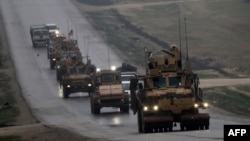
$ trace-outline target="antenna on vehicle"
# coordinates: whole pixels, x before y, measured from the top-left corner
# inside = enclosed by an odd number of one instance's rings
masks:
[[[187,74],[192,74],[191,62],[190,64],[189,60],[188,51],[187,38],[187,32],[186,21],[186,17],[184,17],[185,27],[185,31],[186,45],[186,57],[185,70]]]
[[[108,47],[108,56],[109,68],[111,71],[110,59],[109,48],[109,44]]]
[[[188,52],[187,39],[187,28],[186,24],[187,26],[186,20],[186,16],[184,17],[185,25],[185,29],[186,43],[186,54],[187,56],[185,64],[185,70],[187,74],[192,74],[193,73],[192,70],[191,63],[189,61]]]
[[[179,42],[180,50],[180,54],[181,60],[180,67],[182,70],[182,46],[181,41],[182,43],[181,36],[181,30],[180,17],[180,8],[179,10],[179,14],[178,12],[179,16],[179,20],[178,18],[179,26]]]
[[[185,31],[186,45],[186,55],[187,59],[186,57],[187,61],[189,60],[188,53],[187,39],[187,32],[186,21],[186,17],[184,17],[185,27]]]

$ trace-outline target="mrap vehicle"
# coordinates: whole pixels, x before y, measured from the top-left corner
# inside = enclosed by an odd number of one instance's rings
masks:
[[[65,66],[64,71],[63,75],[62,73],[62,77],[60,80],[60,85],[63,89],[63,98],[69,98],[69,95],[73,93],[80,92],[86,92],[89,94],[94,92],[95,90],[95,88],[91,77],[91,73],[95,73],[95,66],[91,64],[90,59],[87,64],[82,63],[80,62],[76,62],[78,63],[71,62],[71,64]]]
[[[121,72],[116,70],[110,70],[112,69],[108,70],[98,70],[95,75],[94,78],[95,82],[94,84],[96,88],[95,92],[90,95],[90,97],[91,113],[96,114],[100,114],[100,111],[102,107],[115,107],[120,108],[120,112],[128,113],[129,111],[129,95],[123,89],[121,81]]]
[[[199,86],[199,79],[197,74],[193,73],[190,63],[187,59],[186,63],[186,67],[182,70],[181,53],[175,45],[171,49],[167,50],[158,50],[154,52],[146,53],[148,64],[146,68],[146,74],[132,78],[130,83],[131,99],[131,108],[135,115],[137,112],[138,126],[138,130],[140,133],[161,132],[173,131],[173,126],[176,126],[178,122],[182,131],[187,130],[196,130],[209,129],[209,121],[210,117],[208,113],[200,113],[199,109],[208,107],[208,104],[203,101],[203,94],[202,90]],[[143,85],[138,82],[143,80]]]

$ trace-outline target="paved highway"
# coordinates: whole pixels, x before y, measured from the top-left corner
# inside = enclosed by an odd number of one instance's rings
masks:
[[[78,39],[80,49],[83,54],[88,54],[95,65],[101,68],[109,68],[109,60],[111,65],[120,66],[122,61],[114,53],[105,42],[92,27],[84,17],[80,13],[69,0],[1,0],[0,4],[3,16],[13,61],[15,66],[18,80],[22,89],[23,96],[27,102],[35,116],[44,124],[50,124],[69,129],[79,133],[90,137],[111,139],[115,140],[132,141],[136,140],[139,141],[157,141],[165,140],[178,141],[182,140],[189,141],[201,141],[223,140],[223,125],[239,123],[239,121],[244,122],[244,120],[237,120],[237,119],[216,114],[210,112],[211,118],[210,130],[202,131],[179,132],[179,127],[174,128],[174,132],[167,133],[147,134],[138,134],[137,127],[136,116],[131,113],[127,114],[120,114],[117,109],[111,108],[101,109],[101,115],[95,116],[91,114],[88,95],[84,93],[77,93],[68,99],[61,98],[61,90],[59,87],[54,70],[50,70],[45,48],[33,48],[31,42],[29,31],[29,26],[33,24],[51,23],[55,23],[59,26],[63,33],[67,34],[69,29],[73,29],[75,32],[74,38]],[[203,87],[210,87],[209,82]]]

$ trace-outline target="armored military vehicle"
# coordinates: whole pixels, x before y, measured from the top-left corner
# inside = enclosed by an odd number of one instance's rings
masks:
[[[89,94],[94,92],[95,90],[93,79],[91,77],[91,73],[95,73],[93,69],[95,69],[96,68],[87,67],[92,65],[75,64],[77,65],[70,65],[66,66],[65,73],[60,81],[60,86],[62,87],[63,91],[63,98],[68,98],[70,94],[77,92],[86,92]]]
[[[33,46],[34,47],[47,47],[49,44],[49,39],[50,39],[49,35],[49,31],[44,24],[39,24],[41,25],[31,25],[30,28],[30,34]]]
[[[60,53],[57,58],[56,63],[56,77],[58,81],[60,81],[63,75],[66,74],[67,71],[66,70],[68,66],[77,65],[77,66],[82,65],[82,66],[86,64],[83,63],[83,60],[81,52],[78,50],[68,50],[70,51],[66,51],[60,52]]]
[[[79,48],[77,47],[76,40],[70,39],[63,36],[61,36],[56,38],[54,43],[48,48],[48,57],[50,61],[50,68],[53,69],[55,68],[57,64],[56,64],[60,59],[62,57],[75,57],[75,54],[77,54],[77,52],[80,52]]]
[[[132,78],[130,83],[131,99],[131,108],[135,115],[137,112],[138,126],[138,130],[140,133],[159,132],[172,131],[174,126],[179,123],[181,131],[188,130],[194,130],[209,129],[209,121],[210,117],[208,113],[201,113],[198,111],[202,108],[207,108],[208,104],[203,101],[203,94],[202,90],[199,86],[199,79],[197,74],[193,73],[190,63],[187,59],[185,69],[182,69],[181,53],[175,45],[168,50],[159,50],[151,53],[147,52],[146,59],[148,64],[146,68],[146,74]]]
[[[90,96],[91,112],[94,114],[100,114],[100,111],[102,107],[116,107],[120,108],[120,112],[123,112],[128,113],[129,111],[129,95],[123,89],[121,81],[121,72],[116,70],[101,70],[97,72],[96,73],[94,77],[96,90],[93,94],[92,92]]]

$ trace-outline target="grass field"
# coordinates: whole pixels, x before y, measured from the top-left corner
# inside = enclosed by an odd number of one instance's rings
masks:
[[[242,115],[250,117],[250,108],[249,110],[250,105],[249,101],[250,97],[249,92],[249,86],[237,86],[237,87],[233,89],[229,87],[219,87],[206,89],[202,90],[204,91],[204,99],[208,100],[208,102],[217,107],[220,107],[226,110],[234,113],[240,115]]]
[[[179,12],[180,16],[182,41],[182,49],[184,53],[186,46],[185,37],[185,26],[184,17],[186,18],[187,42],[189,50],[189,55],[192,61],[195,71],[202,70],[213,69],[222,75],[214,76],[238,77],[249,76],[250,72],[250,66],[247,64],[250,59],[248,46],[250,41],[250,24],[249,20],[250,11],[249,2],[236,0],[207,0],[173,3],[173,1],[162,0],[163,3],[156,5],[154,3],[143,6],[146,2],[140,4],[141,0],[136,0],[136,5],[113,5],[113,9],[117,9],[120,14],[135,27],[143,32],[170,44],[175,44],[179,45]],[[112,13],[111,10],[102,10],[104,11],[92,12],[91,14],[96,16],[89,16],[95,21],[94,23],[98,29],[105,32],[108,31],[109,33],[108,41],[118,47],[117,50],[125,50],[128,52],[122,52],[134,62],[138,64],[143,64],[143,53],[137,54],[146,46],[152,50],[159,49],[160,46],[145,39],[134,30],[124,25],[119,18],[117,20],[117,14]],[[140,43],[131,41],[131,39],[135,37],[140,39]],[[122,2],[125,3],[133,2],[128,0]],[[112,33],[115,38],[110,38]]]

